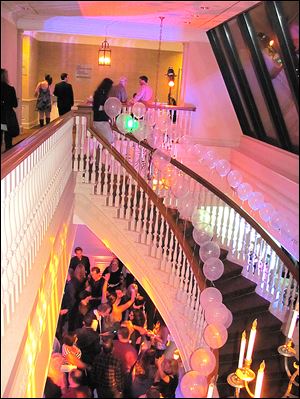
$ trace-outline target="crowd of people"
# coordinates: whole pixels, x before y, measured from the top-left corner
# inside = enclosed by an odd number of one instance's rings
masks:
[[[75,247],[75,256],[71,259],[59,318],[44,393],[44,398],[74,398],[79,397],[118,398],[122,397],[131,398],[143,397],[148,398],[175,398],[175,393],[178,383],[178,361],[173,358],[173,352],[167,348],[175,347],[167,327],[147,294],[126,267],[116,257],[102,272],[98,266],[91,267],[89,258],[83,255],[82,247]]]

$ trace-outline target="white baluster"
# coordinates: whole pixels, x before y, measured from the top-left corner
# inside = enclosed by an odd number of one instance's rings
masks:
[[[118,210],[120,205],[121,199],[121,164],[116,162],[116,186],[115,199],[114,206],[118,208]],[[118,213],[119,215],[119,210]]]
[[[133,196],[132,205],[132,209],[130,215],[130,219],[128,223],[128,230],[135,230],[136,221],[137,203],[137,197],[138,187],[136,183],[133,186],[134,193]]]
[[[80,156],[79,167],[79,171],[82,172],[84,167],[84,149],[86,130],[86,119],[85,117],[81,117],[81,127],[80,146]]]
[[[92,161],[91,159],[92,166],[91,183],[94,185],[96,182],[96,157],[97,141],[95,137],[92,137],[93,148]]]
[[[156,241],[157,242],[155,254],[155,257],[161,259],[162,255],[163,248],[162,247],[162,243],[164,228],[165,219],[164,218],[161,214],[160,217],[160,223],[158,229],[158,233]]]
[[[139,189],[139,198],[137,206],[137,220],[135,230],[136,231],[140,234],[139,235],[141,234],[142,220],[142,213],[144,205],[144,192],[142,188],[140,186]]]
[[[80,118],[81,117],[77,116],[75,118],[76,129],[75,140],[74,159],[73,171],[78,171],[79,157],[79,153],[78,149],[79,145],[79,137],[81,125],[80,122]]]
[[[89,172],[90,154],[90,148],[91,138],[91,134],[89,130],[87,130],[87,142],[86,155],[85,172],[85,183],[89,183]]]
[[[167,260],[166,267],[166,271],[168,274],[171,270],[172,264],[172,258],[174,251],[173,253],[174,239],[174,235],[173,231],[170,231],[171,238],[170,239],[168,255]]]
[[[150,201],[149,198],[148,194],[145,193],[145,206],[143,216],[143,222],[141,232],[139,235],[139,242],[145,244],[146,244],[147,236],[147,225],[149,225],[148,218],[148,213],[150,205],[149,202]]]
[[[102,177],[102,163],[104,148],[102,144],[98,142],[97,147],[97,151],[99,155],[99,161],[96,167],[96,171],[98,165],[98,177],[96,191],[97,195],[101,195],[103,191],[104,177],[103,175]],[[97,162],[97,154],[96,156],[96,164]],[[103,173],[104,175],[104,172]]]
[[[153,202],[150,202],[150,210],[148,226],[147,231],[146,239],[145,243],[146,245],[150,245],[152,241],[152,231],[154,223],[154,206]],[[151,251],[150,254],[151,256]]]

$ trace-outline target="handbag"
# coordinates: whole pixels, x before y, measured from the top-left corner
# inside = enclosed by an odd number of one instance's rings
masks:
[[[8,134],[12,137],[15,137],[19,135],[20,134],[20,130],[19,125],[16,114],[13,108],[10,108],[6,110],[6,120],[7,130]]]

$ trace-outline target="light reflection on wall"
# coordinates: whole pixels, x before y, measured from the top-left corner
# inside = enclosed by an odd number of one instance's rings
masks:
[[[65,279],[65,273],[68,267],[66,253],[66,249],[68,229],[65,223],[58,238],[50,237],[51,247],[51,252],[49,261],[45,268],[36,300],[35,306],[27,325],[27,336],[25,344],[25,350],[23,354],[28,374],[26,381],[26,397],[30,398],[41,397],[45,381],[47,376],[48,366],[51,354],[60,305],[58,298],[62,296]]]

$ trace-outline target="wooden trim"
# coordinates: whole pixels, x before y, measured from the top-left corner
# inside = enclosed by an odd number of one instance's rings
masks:
[[[27,138],[20,142],[14,147],[1,155],[1,178],[5,177],[13,170],[24,160],[30,156],[38,147],[50,137],[74,116],[73,111],[71,111],[66,114],[53,121],[49,124],[40,129],[33,135]]]
[[[146,108],[158,109],[175,110],[191,111],[195,112],[196,111],[196,107],[194,105],[184,106],[173,106],[165,104],[157,104],[154,103],[150,104],[146,104]],[[78,104],[77,106],[79,111],[80,110],[81,112],[81,109],[92,109],[92,104],[86,103],[84,104]],[[123,105],[126,106],[126,104]]]

